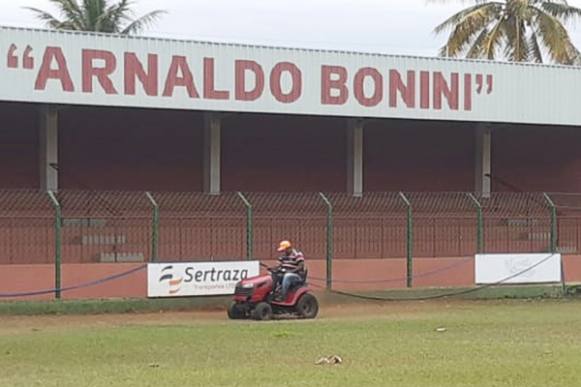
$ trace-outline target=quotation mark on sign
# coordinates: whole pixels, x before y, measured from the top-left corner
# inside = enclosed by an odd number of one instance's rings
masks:
[[[14,69],[19,68],[19,51],[18,47],[13,43],[9,48],[7,56],[7,67]],[[28,44],[22,52],[22,68],[29,70],[34,68],[34,59],[32,55],[32,47]]]
[[[476,83],[477,87],[476,91],[479,95],[483,92],[484,82],[484,75],[482,74],[476,74]],[[491,74],[487,74],[489,75],[486,75],[486,94],[491,94],[491,93],[493,89],[493,77]]]

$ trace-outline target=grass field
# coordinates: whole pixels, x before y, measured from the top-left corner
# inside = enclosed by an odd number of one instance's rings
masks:
[[[199,312],[82,316],[0,316],[0,386],[156,386],[488,386],[581,386],[581,302],[569,300],[546,300],[526,301],[508,300],[503,301],[441,301],[435,302],[365,303],[323,306],[321,317],[313,321],[235,322],[225,320],[223,312]],[[344,363],[338,366],[318,366],[313,363],[320,357],[334,354],[342,355]],[[436,331],[444,326],[445,332]]]

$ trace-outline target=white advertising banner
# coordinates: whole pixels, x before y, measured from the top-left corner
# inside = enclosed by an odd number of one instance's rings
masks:
[[[259,275],[259,261],[236,261],[234,262],[205,262],[183,263],[148,263],[147,273],[148,281],[148,297],[169,297],[192,296],[226,295],[233,294],[237,282],[243,279]]]
[[[555,283],[561,281],[561,254],[486,254],[476,255],[475,262],[475,280],[477,284],[487,284],[496,283],[500,281],[504,284],[512,284]]]
[[[581,110],[579,106],[581,91],[581,67],[555,66],[400,56],[392,55],[258,46],[56,31],[21,29],[0,26],[0,100],[45,103],[198,110],[325,115],[334,116],[399,118],[543,124],[581,125]]]

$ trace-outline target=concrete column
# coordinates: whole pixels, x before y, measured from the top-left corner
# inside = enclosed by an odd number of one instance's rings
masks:
[[[56,106],[46,105],[41,105],[39,113],[39,140],[40,184],[41,189],[45,191],[58,191],[58,112]]]
[[[214,194],[220,194],[221,188],[221,120],[220,115],[208,113],[205,115],[204,126],[204,160],[203,165],[204,171],[203,175],[204,177],[203,188],[205,193]]]
[[[475,166],[475,192],[485,198],[490,197],[491,191],[491,127],[486,124],[480,124],[476,127]]]
[[[363,134],[364,124],[363,120],[357,119],[348,119],[347,136],[347,192],[354,196],[363,196]]]

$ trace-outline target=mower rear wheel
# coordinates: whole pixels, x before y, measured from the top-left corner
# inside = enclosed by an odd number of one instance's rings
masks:
[[[237,303],[233,300],[228,307],[227,312],[229,318],[232,319],[243,319],[246,317],[246,313],[243,307],[242,307]]]
[[[316,317],[318,313],[319,307],[318,302],[315,296],[309,293],[304,293],[299,300],[296,307],[296,310],[299,316],[306,319],[312,319]]]
[[[272,309],[271,305],[265,302],[259,302],[255,307],[251,314],[253,319],[256,320],[263,321],[270,320],[272,317],[273,312]]]

